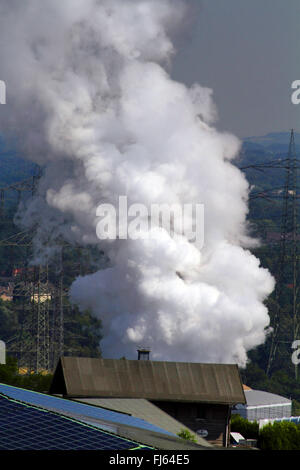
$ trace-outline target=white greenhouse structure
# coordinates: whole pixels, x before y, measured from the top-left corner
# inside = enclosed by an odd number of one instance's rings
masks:
[[[274,419],[286,417],[290,417],[292,413],[292,401],[284,397],[271,393],[263,391],[249,389],[251,390],[244,390],[247,403],[245,405],[237,404],[232,411],[233,414],[238,414],[250,421],[258,421],[262,419]]]

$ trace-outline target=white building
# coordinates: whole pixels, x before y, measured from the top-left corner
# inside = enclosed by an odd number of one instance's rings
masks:
[[[273,419],[285,417],[290,417],[292,412],[292,401],[284,397],[268,392],[257,390],[244,390],[246,400],[246,404],[237,404],[232,411],[233,414],[240,414],[244,418],[250,421],[258,421],[261,419]]]

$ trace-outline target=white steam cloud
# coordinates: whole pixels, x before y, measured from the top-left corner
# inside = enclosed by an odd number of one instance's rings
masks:
[[[46,239],[61,235],[70,241],[98,244],[110,258],[109,267],[75,281],[71,289],[71,297],[82,309],[91,308],[94,314],[102,319],[104,338],[101,345],[105,357],[136,357],[136,346],[150,346],[153,359],[211,362],[236,362],[245,366],[248,350],[264,342],[269,316],[263,302],[273,289],[274,282],[268,271],[259,266],[259,261],[246,249],[251,245],[246,225],[248,185],[243,175],[231,162],[238,152],[240,143],[233,135],[218,132],[214,126],[216,113],[211,90],[196,84],[189,88],[173,80],[167,71],[174,52],[172,38],[188,13],[186,6],[191,2],[179,0],[29,0],[0,1],[1,70],[8,89],[6,112],[0,122],[7,134],[17,135],[28,158],[47,166],[38,193],[22,214],[22,225],[30,227],[39,222],[36,244],[38,250]],[[165,230],[157,230],[156,237],[148,240],[123,240],[100,242],[96,235],[96,209],[100,203],[116,204],[120,195],[128,196],[128,204],[141,203],[149,207],[152,203],[205,204],[205,243],[203,249],[181,236],[174,238]]]

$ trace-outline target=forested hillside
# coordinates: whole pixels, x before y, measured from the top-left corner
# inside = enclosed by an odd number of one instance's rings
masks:
[[[287,169],[283,168],[288,154],[290,133],[279,133],[257,138],[245,139],[239,159],[236,163],[244,172],[251,187],[248,219],[252,234],[260,240],[260,246],[252,251],[260,260],[262,265],[270,270],[277,281],[277,288],[279,285],[280,271],[280,236],[282,224],[282,216],[284,208],[284,187],[287,177]],[[250,361],[246,369],[241,371],[244,382],[251,387],[277,393],[296,400],[300,400],[300,384],[296,377],[296,369],[292,361],[293,315],[293,283],[292,270],[293,258],[287,252],[284,265],[284,274],[280,286],[280,295],[277,299],[274,291],[266,303],[268,307],[272,326],[274,326],[275,315],[279,313],[279,319],[281,327],[276,355],[268,372],[269,356],[272,336],[262,345],[249,353]],[[300,152],[300,134],[295,134],[295,144],[297,159]],[[299,190],[297,177],[297,190],[296,203],[298,224],[300,221],[300,212],[298,208],[298,196]],[[298,266],[298,279],[300,274]]]
[[[20,229],[14,224],[14,215],[17,209],[18,198],[30,197],[30,191],[21,192],[14,189],[14,184],[23,181],[31,183],[33,175],[37,174],[37,166],[21,158],[13,147],[0,139],[0,180],[1,202],[0,231],[0,339],[6,342],[9,356],[17,356],[19,346],[18,339],[21,334],[25,316],[30,310],[30,300],[16,294],[16,287],[20,281],[20,275],[24,275],[26,269],[31,273],[33,268],[28,267],[31,257],[31,251],[30,246],[26,246],[27,240],[30,242],[31,233],[24,237],[20,236]],[[64,285],[63,294],[64,320],[65,327],[64,336],[65,353],[82,356],[100,356],[101,322],[93,317],[88,311],[82,313],[74,306],[70,304],[67,293],[68,288],[77,275],[89,272],[94,261],[99,254],[92,252],[92,248],[87,247],[79,253],[78,247],[70,248],[64,251],[63,271],[63,281]],[[49,290],[55,286],[55,266],[51,266],[48,273]],[[12,190],[7,190],[8,186],[12,186]]]

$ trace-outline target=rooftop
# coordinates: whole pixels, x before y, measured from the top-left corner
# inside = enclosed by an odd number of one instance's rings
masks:
[[[247,406],[271,405],[277,404],[276,405],[282,404],[283,405],[287,405],[291,404],[291,400],[288,399],[279,395],[259,390],[255,390],[251,389],[253,390],[245,390],[245,394],[247,403]]]
[[[61,415],[23,402],[19,402],[0,393],[0,449],[3,450],[131,450],[145,448],[145,446],[133,441],[83,423],[79,421]]]
[[[62,357],[58,363],[50,389],[51,394],[61,394],[69,397],[102,398],[144,398],[149,400],[168,401],[182,401],[227,404],[246,403],[244,392],[237,364],[214,364],[150,361],[125,360],[73,357]]]
[[[146,446],[157,449],[168,450],[208,450],[212,447],[199,437],[197,444],[179,439],[176,435],[174,425],[170,429],[170,420],[161,422],[157,420],[150,422],[143,417],[132,415],[125,411],[120,404],[115,406],[114,410],[92,404],[82,403],[68,399],[23,389],[0,383],[0,395],[13,403],[19,403],[25,409],[39,410],[38,414],[32,412],[27,414],[19,407],[21,416],[28,421],[23,426],[18,421],[18,407],[13,408],[11,414],[10,407],[4,404],[2,411],[0,406],[0,426],[3,426],[3,433],[6,426],[10,434],[7,438],[3,439],[3,448],[0,441],[0,449],[53,449],[50,442],[46,442],[47,427],[49,422],[49,437],[53,431],[52,423],[56,424],[50,416],[54,415],[66,421],[57,420],[57,424],[62,423],[67,434],[69,433],[69,420],[97,431],[102,431],[110,435],[122,438],[120,443],[114,441],[116,445],[115,449],[132,448],[139,446]],[[70,440],[64,441],[65,432],[61,431],[54,435],[53,439],[61,437],[62,441],[57,449],[61,449],[63,445],[68,446],[63,448],[74,449],[84,447],[75,447],[80,444]],[[39,443],[38,438],[40,426],[46,425],[46,430]],[[99,443],[99,447],[90,447],[95,444],[87,443],[87,449],[107,449]],[[49,416],[47,422],[39,421],[39,416]],[[24,431],[24,438],[22,441],[22,432],[14,428],[17,426]],[[14,444],[13,439],[14,432],[19,441]],[[34,424],[35,428],[30,436],[30,426]],[[123,440],[132,442],[128,448]],[[100,434],[95,438],[101,440]],[[166,422],[168,429],[163,428]],[[0,430],[0,439],[3,437]],[[148,415],[148,409],[144,412]],[[32,416],[34,421],[30,421]]]

